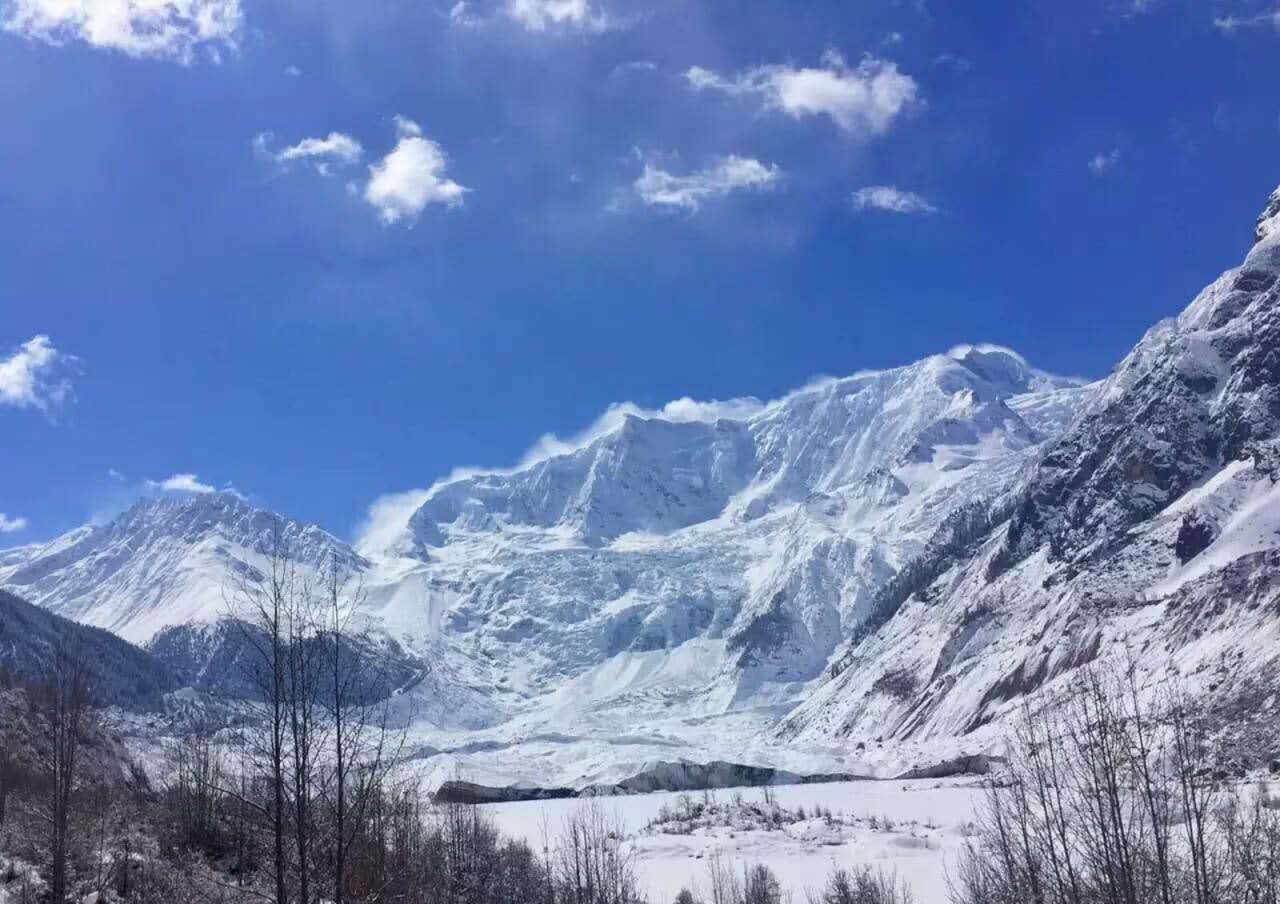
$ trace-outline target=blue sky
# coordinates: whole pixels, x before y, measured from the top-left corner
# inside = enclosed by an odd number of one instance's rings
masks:
[[[470,3],[313,0],[0,0],[0,509],[0,546],[41,540],[118,507],[152,483],[187,473],[189,484],[232,485],[261,503],[349,535],[377,496],[429,484],[458,466],[510,466],[544,433],[573,435],[611,403],[777,396],[814,376],[904,363],[968,340],[1008,344],[1046,370],[1101,377],[1151,323],[1178,312],[1204,283],[1243,256],[1253,219],[1280,176],[1280,8],[1268,2],[1154,0],[946,3],[931,0],[712,3],[688,0],[474,0]]]

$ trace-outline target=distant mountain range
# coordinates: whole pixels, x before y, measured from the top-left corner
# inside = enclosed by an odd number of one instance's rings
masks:
[[[282,518],[227,492],[146,499],[107,525],[80,528],[50,543],[0,553],[0,584],[54,612],[166,650],[170,669],[199,674],[197,634],[230,613],[225,588],[261,568],[269,531],[281,524],[301,568],[315,570],[334,556],[362,579],[368,632],[426,668],[407,667],[404,705],[429,759],[500,778],[583,783],[674,755],[853,771],[874,757],[938,755],[994,746],[1012,706],[1086,662],[1126,656],[1152,691],[1175,675],[1223,712],[1271,712],[1279,672],[1280,456],[1280,190],[1256,225],[1256,243],[1243,264],[1212,283],[1181,316],[1154,327],[1104,382],[1089,384],[1044,373],[1007,348],[969,345],[899,368],[816,382],[771,403],[680,404],[658,413],[619,413],[583,441],[509,471],[474,474],[435,485],[405,516],[354,549],[321,529]],[[1240,719],[1223,719],[1241,733],[1241,750],[1265,746]]]

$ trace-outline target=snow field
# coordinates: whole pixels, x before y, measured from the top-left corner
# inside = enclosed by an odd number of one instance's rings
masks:
[[[536,851],[553,844],[566,818],[578,808],[597,802],[624,825],[642,883],[653,903],[670,902],[681,888],[707,890],[709,859],[718,853],[738,868],[757,863],[768,865],[798,900],[804,900],[805,890],[818,890],[834,866],[868,865],[894,872],[911,887],[917,904],[946,904],[948,867],[964,845],[964,829],[983,793],[977,781],[960,779],[944,781],[849,782],[771,787],[768,791],[779,807],[794,811],[802,807],[810,818],[780,827],[701,827],[686,835],[645,831],[664,809],[679,812],[686,798],[696,803],[704,800],[704,792],[666,792],[621,797],[552,800],[484,805],[504,834],[525,839]],[[763,787],[706,791],[707,797],[724,804],[740,793],[744,802],[763,804],[766,795]],[[817,808],[832,811],[838,824],[830,827],[812,813]]]

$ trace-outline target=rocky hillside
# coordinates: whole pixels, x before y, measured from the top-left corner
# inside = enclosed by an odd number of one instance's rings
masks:
[[[10,593],[0,590],[0,670],[20,683],[39,682],[60,651],[73,653],[84,661],[89,671],[89,681],[96,703],[131,708],[154,708],[160,706],[165,693],[179,686],[178,676],[148,653],[103,630],[81,625],[26,602]]]
[[[1079,664],[1096,660],[1136,667],[1150,695],[1175,685],[1201,695],[1220,714],[1224,732],[1238,740],[1240,759],[1257,759],[1278,742],[1262,725],[1277,718],[1275,688],[1280,677],[1280,314],[1280,198],[1273,194],[1257,226],[1257,240],[1242,264],[1210,284],[1181,315],[1151,329],[1057,439],[1046,446],[1015,487],[999,523],[905,598],[891,620],[853,649],[844,669],[783,722],[785,738],[869,743],[879,738],[983,737],[1024,695],[1052,685]]]

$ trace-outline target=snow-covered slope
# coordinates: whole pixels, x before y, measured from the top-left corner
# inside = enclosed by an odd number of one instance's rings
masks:
[[[272,532],[279,531],[280,543],[303,568],[319,569],[336,556],[344,568],[360,572],[367,564],[348,546],[314,525],[305,525],[255,507],[234,493],[220,493],[164,495],[142,500],[108,524],[78,528],[44,545],[22,547],[0,555],[0,584],[27,599],[65,617],[110,630],[129,641],[141,644],[168,626],[217,621],[228,614],[236,575],[253,575],[275,544]]]
[[[1050,685],[1085,661],[1135,666],[1149,694],[1175,682],[1205,697],[1205,705],[1220,713],[1242,761],[1275,744],[1276,684],[1280,669],[1280,299],[1280,197],[1276,192],[1258,223],[1257,242],[1241,266],[1216,279],[1179,317],[1154,326],[1085,405],[1062,436],[1045,447],[1012,496],[1005,520],[904,601],[893,619],[851,651],[844,670],[785,720],[780,733],[795,740],[864,743],[876,738],[983,738],[1024,695]]]

